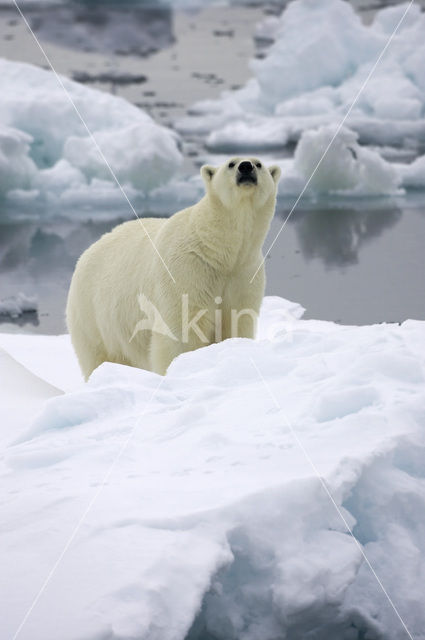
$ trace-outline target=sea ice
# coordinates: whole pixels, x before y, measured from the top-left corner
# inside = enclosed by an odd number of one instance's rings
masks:
[[[413,638],[424,639],[425,615],[423,584],[425,557],[424,417],[425,323],[411,320],[400,325],[348,326],[302,319],[302,307],[277,298],[264,298],[258,340],[233,339],[177,357],[165,377],[120,365],[105,363],[94,372],[88,384],[75,386],[73,392],[57,395],[69,343],[63,337],[50,339],[49,387],[33,391],[38,398],[51,396],[32,421],[17,423],[3,416],[1,474],[3,507],[0,545],[3,553],[1,591],[3,613],[0,623],[1,637],[13,637],[39,592],[40,596],[19,632],[19,639],[58,640],[88,639],[193,640],[210,637],[220,640],[274,640],[282,637],[310,637],[319,640],[387,639],[405,640],[407,633],[361,552],[366,556]],[[30,342],[41,337],[19,336],[26,339],[27,349],[8,343],[17,364],[26,356],[25,369],[13,366],[15,385],[24,384],[31,358],[42,359],[43,344],[31,351]],[[40,589],[59,557],[60,561],[45,589]],[[6,359],[0,362],[6,375],[13,365]]]
[[[185,133],[194,132],[205,135],[208,149],[215,153],[276,152],[296,143],[308,132],[324,126],[338,126],[355,100],[354,105],[345,122],[345,127],[357,133],[360,145],[406,147],[420,153],[425,141],[425,78],[423,61],[425,54],[424,40],[425,16],[417,3],[411,6],[399,30],[370,77],[374,65],[409,3],[380,9],[370,25],[365,25],[349,3],[341,0],[299,0],[288,4],[279,19],[268,19],[256,29],[262,39],[266,38],[268,28],[274,42],[263,59],[251,61],[251,68],[254,75],[241,90],[223,92],[221,99],[198,102],[190,108],[189,115],[177,123],[177,129]],[[377,194],[381,188],[384,194],[394,186],[394,180],[386,178],[369,187]],[[423,187],[422,174],[415,171],[414,181],[406,180],[405,186]],[[353,176],[340,173],[342,191]]]

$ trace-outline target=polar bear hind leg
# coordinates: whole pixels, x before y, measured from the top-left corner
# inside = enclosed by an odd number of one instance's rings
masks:
[[[93,341],[93,338],[85,335],[84,331],[73,328],[72,334],[72,341],[82,373],[86,382],[93,371],[104,362],[108,360],[107,353],[101,340],[97,341]]]

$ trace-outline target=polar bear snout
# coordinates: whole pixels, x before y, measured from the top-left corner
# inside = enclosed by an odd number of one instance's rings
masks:
[[[242,161],[239,165],[238,169],[240,173],[244,175],[249,174],[253,172],[254,168],[253,164],[249,161]]]
[[[254,165],[249,161],[241,161],[238,167],[237,176],[236,180],[238,185],[243,184],[252,184],[257,185],[257,176]]]

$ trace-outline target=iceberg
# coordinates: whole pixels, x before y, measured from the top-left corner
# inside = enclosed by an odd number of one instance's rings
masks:
[[[146,197],[150,191],[167,184],[174,176],[182,161],[178,137],[174,132],[156,124],[145,112],[121,98],[89,88],[63,77],[59,82],[53,73],[28,64],[0,60],[0,197],[21,201],[37,199],[43,203],[67,207],[79,202],[124,200],[113,175],[119,180],[128,196]],[[77,109],[84,121],[80,119]]]
[[[85,385],[74,376],[68,337],[14,336],[0,335],[0,345],[8,355],[0,363],[4,372],[12,370],[15,391],[31,381],[37,412],[18,420],[23,403],[17,401],[12,421],[3,416],[1,474],[3,508],[0,544],[3,551],[1,593],[4,613],[0,622],[1,637],[12,637],[19,630],[19,640],[56,640],[59,628],[62,640],[107,638],[149,640],[273,640],[286,637],[309,637],[319,640],[387,639],[422,638],[425,621],[423,578],[425,567],[424,419],[425,323],[418,321],[357,327],[303,319],[301,306],[272,296],[263,301],[258,340],[234,339],[178,356],[165,376],[104,362]]]

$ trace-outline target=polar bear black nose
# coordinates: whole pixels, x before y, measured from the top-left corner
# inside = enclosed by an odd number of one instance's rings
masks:
[[[241,162],[238,168],[241,174],[245,174],[246,175],[252,172],[254,167],[253,166],[251,162],[247,161],[242,161],[244,162]]]

